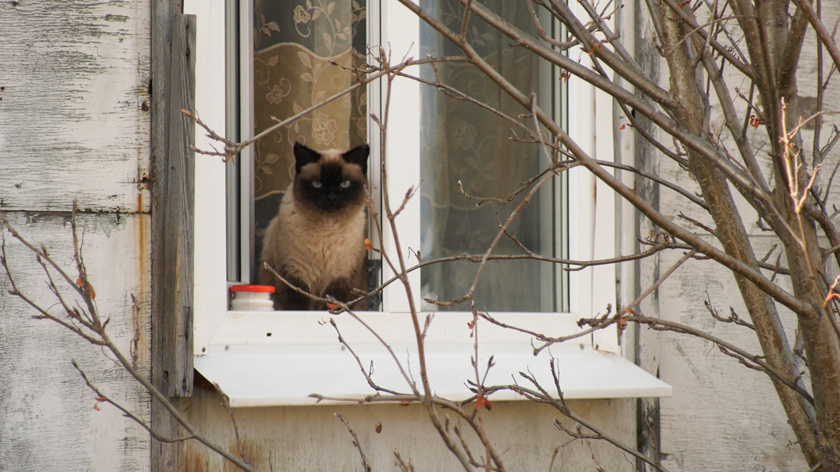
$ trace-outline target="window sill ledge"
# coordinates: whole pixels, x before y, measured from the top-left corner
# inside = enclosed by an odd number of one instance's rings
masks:
[[[316,404],[313,393],[334,398],[361,400],[375,393],[367,383],[352,353],[338,342],[336,332],[328,322],[330,315],[323,313],[229,313],[229,318],[241,324],[240,331],[219,329],[228,335],[211,342],[209,353],[195,357],[195,368],[227,396],[232,407],[260,407]],[[495,363],[484,385],[511,384],[514,377],[521,386],[534,387],[517,373],[530,371],[547,391],[555,390],[548,359],[552,356],[557,360],[560,384],[566,399],[587,399],[665,397],[672,395],[671,387],[619,355],[594,349],[588,345],[572,342],[554,346],[534,356],[527,336],[492,326],[485,322],[479,325],[479,370],[483,373],[491,354]],[[463,400],[473,395],[464,384],[476,376],[470,362],[474,349],[465,314],[438,313],[432,323],[426,343],[426,362],[430,383],[435,394],[453,401]],[[398,391],[411,391],[387,350],[356,322],[343,314],[335,318],[344,338],[359,357],[366,369],[373,368],[371,377],[379,386]],[[407,314],[361,313],[361,317],[387,339],[400,362],[409,364],[408,368],[419,385],[419,368],[416,350],[405,333],[413,337]],[[532,326],[551,322],[556,327],[574,317],[566,314],[508,314],[505,319],[514,318]],[[520,396],[508,390],[492,394],[491,400],[523,400]],[[246,343],[241,329],[263,333]],[[270,319],[280,319],[284,328],[264,325]],[[343,403],[326,400],[319,404]],[[272,329],[270,337],[262,332]],[[262,318],[262,326],[253,326]]]

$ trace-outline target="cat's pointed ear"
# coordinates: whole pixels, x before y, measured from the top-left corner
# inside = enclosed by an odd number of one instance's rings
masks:
[[[315,163],[319,161],[322,156],[317,152],[298,142],[294,143],[295,167],[296,173],[300,173],[301,169],[306,165],[311,163]]]
[[[361,168],[363,173],[367,173],[367,161],[370,151],[368,144],[363,144],[344,153],[343,158],[345,162],[359,165]]]

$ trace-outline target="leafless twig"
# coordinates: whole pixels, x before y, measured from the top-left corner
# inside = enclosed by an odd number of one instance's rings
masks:
[[[352,443],[359,453],[363,469],[366,472],[371,472],[371,467],[367,460],[366,456],[361,446],[357,435],[341,414],[337,413],[333,413],[345,426],[352,437],[353,438]]]
[[[155,388],[147,378],[136,369],[131,359],[125,357],[106,330],[108,320],[103,321],[94,300],[95,294],[93,287],[88,278],[80,243],[76,219],[78,205],[74,202],[71,220],[74,253],[73,258],[78,274],[76,282],[48,253],[44,246],[36,247],[14,229],[1,211],[0,221],[9,233],[31,251],[47,273],[53,293],[70,321],[66,321],[53,314],[16,288],[5,250],[5,241],[0,245],[2,257],[0,261],[13,285],[12,295],[16,296],[40,313],[43,318],[55,322],[94,345],[100,346],[115,357],[117,365],[127,372],[166,409],[169,414],[190,434],[186,438],[168,438],[168,441],[178,441],[192,438],[197,440],[241,469],[254,472],[254,468],[241,458],[235,456],[200,432],[170,403],[168,398]],[[70,307],[59,292],[47,270],[47,265],[60,276],[82,301],[86,308]],[[119,409],[130,418],[162,440],[167,439],[154,432],[135,415],[131,414],[117,403],[111,401],[89,381],[83,371],[74,363],[85,382],[98,396]]]

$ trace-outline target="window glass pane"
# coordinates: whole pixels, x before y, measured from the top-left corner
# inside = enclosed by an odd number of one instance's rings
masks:
[[[366,0],[254,0],[254,133],[258,133],[276,123],[272,117],[283,119],[321,102],[353,84],[351,70],[331,65],[331,61],[347,68],[364,68]],[[276,215],[282,195],[294,178],[293,144],[298,141],[316,150],[348,149],[367,142],[367,97],[365,88],[360,88],[259,141],[254,148],[254,208],[255,220],[254,255],[258,258],[261,252],[263,235],[271,219]]]
[[[463,254],[483,254],[496,236],[501,221],[505,221],[527,192],[506,204],[477,204],[463,195],[457,184],[460,180],[466,193],[476,196],[506,198],[548,165],[538,145],[514,143],[511,123],[473,104],[453,99],[431,87],[422,88],[421,170],[422,256],[424,260]],[[555,270],[552,265],[531,260],[488,261],[476,290],[475,299],[480,310],[505,311],[554,311],[561,308]],[[470,19],[468,39],[485,60],[523,93],[538,90],[540,103],[544,110],[552,110],[553,98],[551,71],[541,70],[537,57],[523,48],[510,47],[510,41],[473,15]],[[562,253],[556,229],[559,225],[559,183],[553,182],[543,187],[519,213],[507,229],[520,243],[535,253],[548,256]],[[444,63],[437,66],[441,81],[514,118],[526,111],[472,65],[458,63]],[[464,296],[472,285],[479,264],[458,262],[430,266],[422,269],[423,297],[444,301]],[[536,37],[536,30],[528,10],[517,1],[483,0],[482,4]],[[455,0],[421,0],[421,7],[455,31],[460,31],[464,8]],[[461,50],[421,22],[421,56],[461,56]],[[495,247],[494,254],[525,254],[510,237],[503,237]],[[469,311],[469,305],[464,303],[446,308],[426,305],[425,309]],[[426,67],[424,79],[435,80],[433,72]]]

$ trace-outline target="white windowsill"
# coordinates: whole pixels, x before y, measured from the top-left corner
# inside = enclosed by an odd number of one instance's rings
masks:
[[[314,393],[332,397],[360,399],[375,393],[367,383],[351,353],[338,342],[335,330],[329,323],[330,315],[322,312],[228,312],[224,322],[211,341],[206,354],[195,357],[195,368],[227,396],[232,407],[257,407],[289,405],[315,405]],[[566,399],[662,397],[671,395],[671,388],[618,354],[592,349],[588,337],[553,346],[534,357],[529,336],[481,322],[479,326],[479,369],[483,376],[489,357],[493,354],[495,364],[487,378],[485,385],[512,384],[514,377],[521,386],[534,387],[517,373],[530,371],[546,390],[553,393],[555,389],[549,366],[550,357],[557,359],[560,383]],[[455,401],[463,400],[473,395],[464,384],[476,377],[470,362],[474,349],[467,322],[473,318],[466,313],[437,313],[426,339],[427,356],[426,363],[432,388],[436,395]],[[345,314],[333,318],[345,339],[359,357],[367,370],[373,362],[373,381],[385,388],[408,393],[410,389],[385,348],[355,320]],[[410,317],[406,314],[377,313],[360,313],[361,318],[385,338],[400,361],[407,364],[419,388],[419,369]],[[569,314],[519,314],[493,315],[502,321],[547,332],[572,332],[576,316]],[[491,400],[522,400],[521,396],[509,391],[501,391],[490,396]]]

